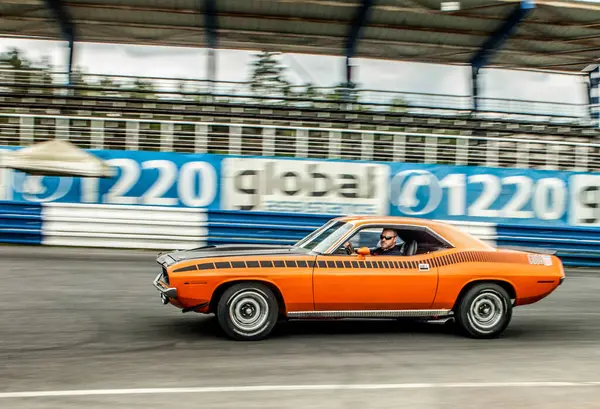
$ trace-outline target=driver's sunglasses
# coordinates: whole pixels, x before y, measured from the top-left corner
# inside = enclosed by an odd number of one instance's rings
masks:
[[[381,235],[380,238],[382,240],[390,240],[396,237],[394,236],[385,236]]]

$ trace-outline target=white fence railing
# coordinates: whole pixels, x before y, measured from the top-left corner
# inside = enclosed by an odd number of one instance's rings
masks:
[[[15,145],[24,146],[50,139],[67,139],[83,148],[176,152],[276,156],[423,163],[560,170],[600,171],[600,144],[576,142],[527,136],[505,138],[406,132],[384,130],[344,129],[331,126],[292,126],[245,123],[191,122],[187,121],[90,117],[53,115],[0,113],[0,145]]]

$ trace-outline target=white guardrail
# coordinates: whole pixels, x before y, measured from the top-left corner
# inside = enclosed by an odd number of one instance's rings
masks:
[[[134,206],[83,204],[44,203],[42,210],[43,225],[42,230],[42,245],[150,249],[164,249],[189,248],[204,245],[208,234],[206,210],[200,209],[170,208],[151,206]]]
[[[42,245],[89,247],[142,249],[168,250],[173,249],[187,249],[207,244],[210,234],[207,210],[201,209],[188,209],[151,206],[106,205],[87,204],[44,203],[42,207]],[[496,225],[492,223],[466,222],[455,222],[450,223],[493,245],[496,238]],[[231,223],[231,238],[239,236],[236,224]],[[261,230],[261,226],[257,226],[257,230]],[[308,228],[306,234],[310,233]]]
[[[200,209],[178,209],[159,207],[135,207],[124,205],[65,204],[59,203],[23,203],[5,202],[0,204],[0,242],[21,244],[159,250],[187,249],[209,244],[291,244],[329,220],[334,215],[315,215],[283,213],[266,214],[262,212],[221,210],[207,211]],[[558,227],[550,236],[546,228],[520,224],[510,225],[480,222],[446,221],[495,246],[507,248],[526,247],[555,250],[565,266],[600,268],[600,243],[597,239],[597,229],[588,227]]]

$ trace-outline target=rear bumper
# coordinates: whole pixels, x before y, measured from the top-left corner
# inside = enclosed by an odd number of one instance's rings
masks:
[[[169,286],[163,280],[164,272],[161,271],[156,277],[153,283],[154,286],[160,293],[161,298],[165,304],[168,303],[169,299],[177,299],[177,289]]]

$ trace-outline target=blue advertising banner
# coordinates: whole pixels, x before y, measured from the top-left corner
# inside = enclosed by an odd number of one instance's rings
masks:
[[[34,176],[7,169],[0,169],[0,200],[38,203],[50,202],[139,205],[312,214],[368,214],[419,217],[431,219],[536,225],[553,227],[570,226],[600,227],[600,178],[599,174],[508,168],[493,168],[426,164],[284,158],[136,151],[88,150],[116,168],[118,174],[110,179]]]
[[[579,226],[600,226],[600,216],[599,207],[600,177],[596,175],[570,172],[507,168],[495,168],[397,163],[392,163],[389,189],[390,207],[390,215],[435,219],[492,222],[506,224],[525,223],[529,225],[562,226],[570,225]]]
[[[136,151],[98,150],[88,150],[93,154],[104,160],[110,165],[115,167],[117,174],[111,178],[93,178],[42,176],[29,175],[19,171],[3,170],[3,192],[4,200],[41,203],[50,202],[136,205],[205,208],[219,208],[220,163],[222,158],[216,155],[190,154]]]

